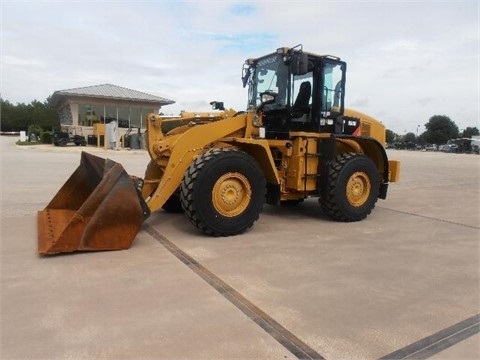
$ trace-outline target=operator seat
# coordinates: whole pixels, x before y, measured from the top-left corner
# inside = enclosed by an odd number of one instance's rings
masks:
[[[311,88],[311,84],[309,81],[305,81],[301,83],[298,94],[292,108],[292,113],[297,114],[302,114],[309,113],[310,109],[309,108],[309,103],[312,89]]]

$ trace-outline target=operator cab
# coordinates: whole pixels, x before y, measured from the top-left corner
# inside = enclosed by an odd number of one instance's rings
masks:
[[[256,109],[264,115],[263,123],[265,127],[267,138],[287,139],[290,131],[344,133],[343,118],[344,107],[346,63],[336,57],[315,55],[302,51],[302,45],[291,48],[280,48],[274,53],[255,59],[249,59],[244,63],[242,80],[244,87],[248,85],[248,107]]]

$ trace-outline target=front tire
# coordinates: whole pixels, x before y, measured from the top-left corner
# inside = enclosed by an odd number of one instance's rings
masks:
[[[251,227],[258,218],[265,202],[266,182],[263,172],[256,160],[246,153],[230,148],[210,149],[199,157],[189,166],[182,183],[180,197],[182,206],[186,215],[193,225],[208,235],[217,236],[227,236],[239,234]]]
[[[379,177],[377,168],[371,159],[363,154],[349,153],[345,153],[337,156],[335,160],[328,166],[328,182],[324,197],[320,199],[320,203],[325,213],[337,221],[350,222],[362,220],[368,216],[373,209],[378,198],[379,190]]]

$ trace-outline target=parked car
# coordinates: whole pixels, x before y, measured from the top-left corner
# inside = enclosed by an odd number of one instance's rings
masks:
[[[426,144],[424,148],[425,151],[438,151],[438,148],[436,144]]]
[[[458,145],[454,144],[445,144],[439,146],[439,151],[450,153],[454,153],[459,152],[459,148]]]
[[[80,135],[75,135],[64,132],[55,132],[53,135],[53,144],[56,146],[67,146],[67,144],[72,143],[76,145],[77,146],[86,146],[87,142],[84,136]]]

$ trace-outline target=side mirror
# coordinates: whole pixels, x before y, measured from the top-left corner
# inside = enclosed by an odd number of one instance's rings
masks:
[[[243,88],[245,88],[247,84],[252,72],[252,68],[250,66],[244,65],[244,66],[242,69],[242,75],[241,79],[242,79]]]
[[[308,71],[308,56],[306,53],[300,52],[293,55],[290,60],[290,70],[293,75],[303,75],[307,73]]]

